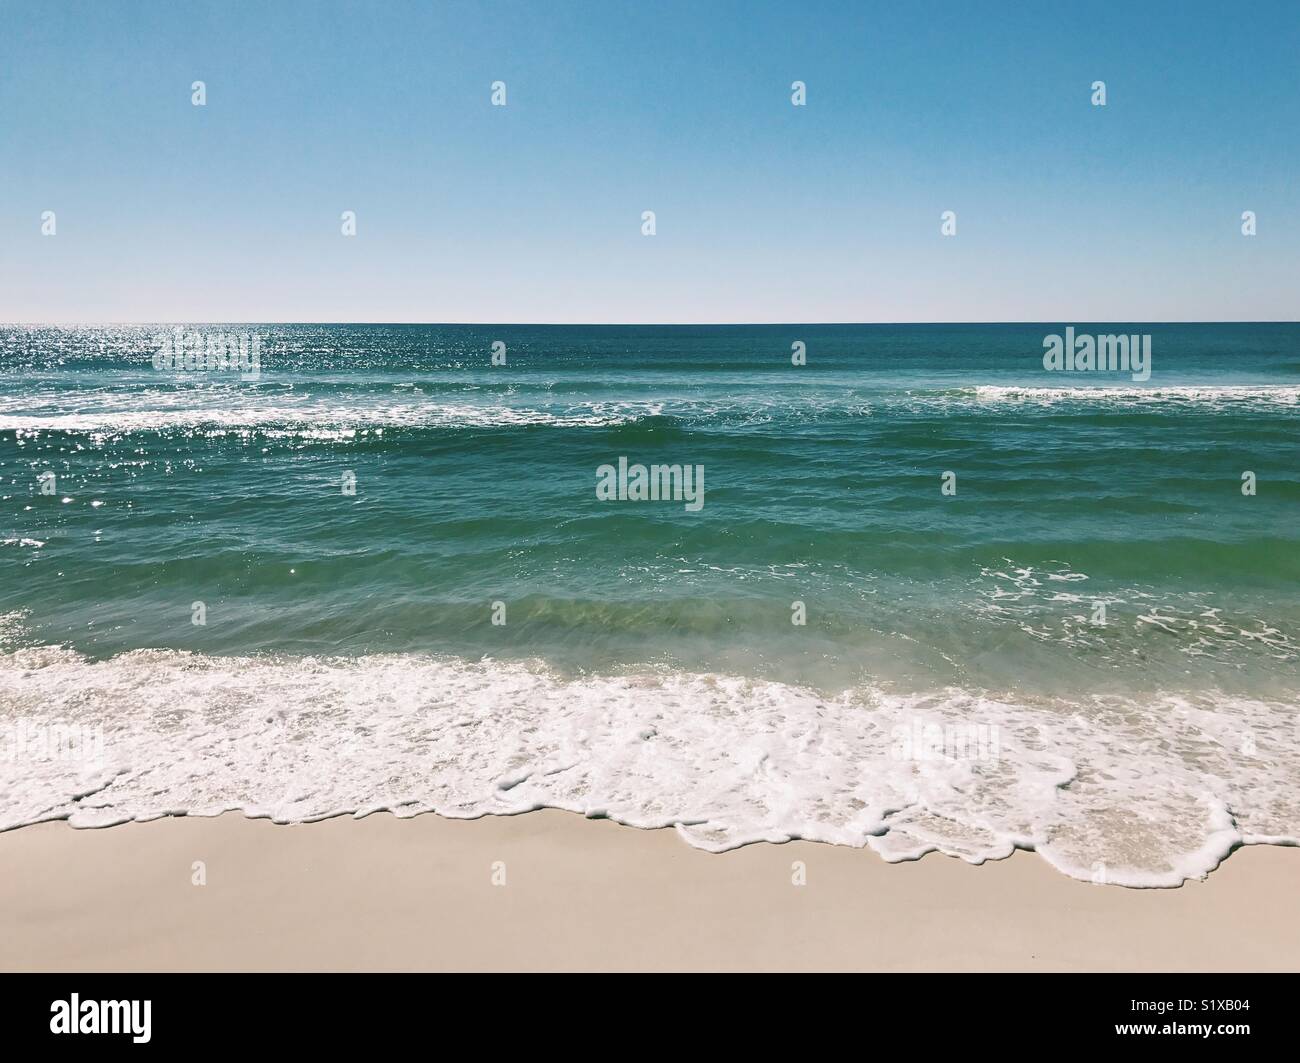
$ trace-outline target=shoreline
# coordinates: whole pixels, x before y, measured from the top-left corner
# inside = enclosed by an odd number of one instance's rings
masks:
[[[400,821],[387,812],[286,826],[229,812],[216,818],[175,817],[90,831],[51,821],[0,833],[0,969],[7,971],[719,971],[774,970],[955,971],[1300,971],[1300,921],[1294,919],[1294,898],[1300,888],[1300,852],[1290,846],[1243,845],[1207,877],[1171,890],[1092,885],[1066,876],[1029,851],[977,866],[935,852],[917,861],[889,864],[869,850],[809,842],[759,843],[716,855],[690,847],[671,829],[643,830],[549,808],[519,815],[453,821],[431,813]]]

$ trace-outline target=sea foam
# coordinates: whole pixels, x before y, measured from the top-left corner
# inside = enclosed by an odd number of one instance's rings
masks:
[[[61,818],[78,827],[100,827],[175,814],[212,816],[233,810],[287,824],[385,810],[404,817],[430,811],[461,819],[553,807],[645,828],[673,826],[688,843],[710,851],[797,838],[872,849],[891,862],[939,851],[977,863],[1026,847],[1073,877],[1137,887],[1174,886],[1212,870],[1236,844],[1300,840],[1300,799],[1292,785],[1300,752],[1294,705],[1204,694],[1034,703],[954,688],[906,695],[865,687],[827,697],[807,688],[727,676],[670,672],[566,678],[537,662],[471,661],[407,654],[356,657],[212,656],[169,650],[137,650],[98,662],[61,647],[35,646],[0,655],[0,772],[0,830]],[[997,736],[992,755],[900,755],[899,735],[977,725]],[[65,757],[13,741],[20,729],[56,725],[103,737],[96,756]]]
[[[1095,402],[1125,405],[1160,403],[1183,404],[1209,404],[1240,403],[1279,406],[1294,406],[1300,403],[1300,386],[1288,385],[1186,385],[1178,386],[1108,385],[1088,385],[1051,387],[1012,385],[983,385],[973,388],[976,398],[983,402],[1013,402],[1047,404],[1066,402]]]

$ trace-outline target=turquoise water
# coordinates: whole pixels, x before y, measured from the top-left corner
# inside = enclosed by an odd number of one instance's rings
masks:
[[[507,714],[536,676],[603,712],[619,700],[598,684],[648,683],[682,713],[709,700],[697,685],[740,683],[727,711],[742,728],[747,704],[772,701],[863,720],[880,709],[1002,726],[1001,782],[975,764],[976,784],[994,787],[977,820],[920,800],[946,827],[911,832],[918,845],[977,858],[1019,844],[1078,848],[1054,861],[1074,874],[1096,862],[1133,869],[1133,885],[1205,870],[1204,839],[1290,837],[1297,829],[1285,783],[1300,781],[1295,722],[1300,612],[1300,325],[1112,325],[1072,323],[1078,332],[1151,334],[1152,374],[1045,371],[1042,340],[1066,325],[673,327],[206,325],[189,330],[257,336],[261,373],[158,371],[150,362],[166,326],[101,329],[0,327],[0,596],[10,713],[123,719],[118,683],[164,687],[181,663],[204,671],[203,689],[246,709],[265,696],[241,687],[252,669],[344,669],[328,681],[346,711],[374,715],[373,685],[347,669],[446,668],[384,682],[415,684],[415,717],[472,673],[487,716]],[[1027,782],[1011,735],[1042,727],[1071,766],[1042,768],[1043,794],[1062,788],[1055,776],[1118,778],[1114,751],[1069,754],[1065,721],[1089,720],[1089,742],[1125,732],[1125,754],[1174,758],[1172,784],[1220,803],[1164,848],[1118,823],[1037,822],[1050,794],[995,829],[987,816]],[[627,822],[709,821],[719,837],[814,836],[883,848],[889,799],[858,794],[875,816],[819,831],[767,801],[758,832],[718,813],[755,775],[735,769],[712,808],[706,786],[676,812],[669,782],[619,776],[619,799],[661,809]],[[619,461],[704,466],[704,505],[693,513],[680,501],[600,500],[596,469]],[[1241,778],[1261,779],[1260,764],[1211,764],[1203,739],[1221,725],[1229,763],[1274,734],[1267,786],[1248,798],[1266,828],[1242,828]],[[397,801],[361,793],[283,815],[291,819]],[[532,800],[592,812],[590,778],[562,800]],[[299,674],[291,716],[324,695]],[[1121,792],[1090,802],[1089,817],[1119,816]],[[70,813],[48,794],[16,819]],[[872,775],[841,752],[826,777]],[[210,800],[247,809],[268,801],[224,792]],[[698,737],[698,760],[720,756],[713,734]],[[199,713],[203,695],[189,685],[172,693]],[[128,818],[156,811],[125,801],[115,807]],[[791,365],[792,343],[806,344],[807,365]],[[496,341],[505,344],[506,365],[490,364]],[[1244,471],[1257,477],[1256,494],[1242,494]]]

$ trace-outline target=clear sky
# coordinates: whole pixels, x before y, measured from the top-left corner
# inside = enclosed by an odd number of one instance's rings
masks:
[[[0,0],[0,321],[814,322],[857,321],[1295,320],[1300,317],[1300,2],[823,2],[750,0],[355,3]],[[491,82],[507,82],[507,107],[491,106]],[[807,83],[807,106],[791,106],[792,81]],[[940,236],[943,211],[957,212],[957,235]],[[339,234],[344,210],[356,211],[357,236]],[[191,106],[193,81],[207,82],[207,106]],[[1258,236],[1240,234],[1244,210],[1257,213]],[[1107,106],[1091,105],[1093,81],[1106,81]],[[41,235],[42,212],[56,212],[57,236]],[[641,235],[644,210],[656,211],[656,236]]]

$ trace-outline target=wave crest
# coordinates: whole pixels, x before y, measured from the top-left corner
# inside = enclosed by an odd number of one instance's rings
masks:
[[[1293,406],[1300,402],[1300,386],[1286,385],[1224,385],[1140,386],[1085,385],[1065,387],[1051,387],[1008,385],[985,385],[974,387],[973,393],[980,402],[1016,402],[1046,404],[1083,401],[1129,405],[1168,403],[1214,404],[1232,402],[1248,402],[1272,405]]]

